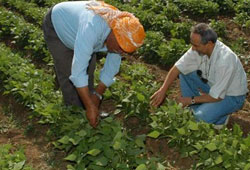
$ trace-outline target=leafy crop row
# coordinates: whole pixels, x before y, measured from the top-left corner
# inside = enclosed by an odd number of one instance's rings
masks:
[[[48,62],[52,61],[51,60],[51,57],[48,51],[43,37],[43,33],[40,28],[35,26],[32,24],[28,23],[21,17],[6,9],[7,8],[0,7],[0,39],[1,41],[6,40],[11,40],[11,44],[17,45],[16,46],[20,49],[24,49],[29,52],[32,57],[34,57],[42,59]]]
[[[2,4],[8,7],[10,7],[10,9],[19,11],[22,14],[31,22],[39,25],[40,27],[42,24],[43,18],[48,10],[48,8],[42,8],[37,6],[37,4],[33,3],[26,2],[23,0],[15,1],[17,0],[0,0],[0,4]]]
[[[118,1],[108,0],[106,2],[110,3],[114,5],[123,10],[126,10],[135,14],[140,20],[144,26],[146,31],[146,39],[144,45],[139,49],[138,54],[141,55],[144,60],[151,63],[164,65],[168,66],[173,64],[188,48],[190,29],[193,24],[193,20],[184,20],[180,18],[181,14],[185,10],[180,10],[182,6],[190,13],[196,16],[196,13],[189,10],[196,10],[195,5],[197,5],[197,13],[203,13],[208,16],[216,14],[214,9],[211,7],[217,7],[219,2],[211,2],[204,0],[204,3],[198,3],[194,0],[184,1],[177,0],[169,1],[162,1],[158,0],[152,1],[141,1],[135,0],[130,3],[126,3],[124,4]],[[9,6],[20,11],[22,13],[27,17],[34,19],[35,23],[41,24],[43,15],[38,14],[42,12],[44,14],[48,8],[46,7],[42,8],[37,6],[33,3],[21,2],[17,3],[13,0],[8,1],[4,0],[1,0],[4,5]],[[237,11],[243,11],[236,16],[238,23],[247,23],[244,25],[249,25],[247,20],[248,16],[244,17],[247,13],[245,12],[247,8],[243,8],[243,3],[237,2]],[[220,22],[213,20],[212,25],[213,27],[218,33],[221,38],[225,38],[225,31],[226,27]],[[235,6],[235,2],[224,2],[219,4],[225,4],[225,3],[229,5],[233,3]],[[25,9],[25,6],[29,6],[30,8]],[[54,3],[58,3],[55,0]],[[205,9],[199,7],[201,6]],[[210,10],[211,12],[207,12]]]
[[[13,151],[13,146],[9,144],[4,144],[6,145],[0,145],[0,169],[3,170],[11,170],[9,169],[16,170],[32,170],[32,168],[24,163],[26,163],[26,158],[24,152],[25,151],[21,148],[17,150]]]
[[[241,128],[235,124],[232,131],[226,128],[220,131],[215,130],[211,124],[201,122],[197,123],[189,109],[184,109],[174,101],[168,100],[158,109],[151,109],[149,103],[150,97],[157,87],[158,86],[153,80],[154,78],[143,65],[137,64],[128,65],[128,63],[124,63],[122,69],[126,70],[126,73],[120,75],[122,80],[124,80],[128,83],[123,83],[122,81],[118,81],[116,85],[111,88],[111,92],[106,94],[106,97],[112,97],[117,103],[117,109],[114,113],[122,113],[126,115],[125,117],[132,116],[137,116],[142,121],[144,121],[151,126],[151,133],[148,134],[149,137],[158,138],[166,138],[169,146],[180,148],[179,149],[183,157],[191,157],[195,160],[194,167],[196,169],[242,169],[247,170],[250,166],[249,152],[250,146],[250,136],[243,138]],[[117,90],[119,88],[127,90]]]
[[[53,90],[54,86],[54,77],[45,73],[43,70],[35,69],[33,64],[29,64],[28,61],[13,53],[5,46],[1,44],[0,53],[0,69],[1,75],[0,77],[3,82],[4,88],[4,94],[13,94],[17,100],[32,110],[34,114],[41,117],[41,123],[51,123],[54,128],[50,133],[60,139],[56,142],[53,143],[57,148],[62,149],[69,153],[65,159],[75,164],[68,165],[68,169],[77,169],[81,168],[94,169],[134,169],[142,167],[147,167],[151,169],[164,169],[163,165],[158,163],[159,159],[147,159],[145,153],[145,148],[144,143],[145,137],[142,136],[135,139],[131,138],[126,134],[126,130],[122,128],[119,122],[110,117],[101,121],[97,129],[93,129],[89,124],[85,116],[85,112],[81,109],[68,107],[63,106],[61,94]]]

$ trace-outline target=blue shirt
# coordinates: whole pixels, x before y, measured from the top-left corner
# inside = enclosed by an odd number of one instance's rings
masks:
[[[72,2],[63,2],[56,5],[53,8],[51,17],[54,28],[59,38],[64,44],[67,47],[75,51],[74,53],[72,65],[71,74],[69,78],[77,88],[88,86],[88,77],[87,70],[91,56],[94,52],[107,51],[107,49],[104,43],[111,30],[105,20],[100,16],[94,13],[92,10],[86,9],[86,4],[90,2],[87,1],[76,1]],[[114,77],[119,71],[121,60],[121,55],[114,53],[107,53],[106,60],[104,66],[101,71],[100,75],[100,79],[108,88],[114,81]]]

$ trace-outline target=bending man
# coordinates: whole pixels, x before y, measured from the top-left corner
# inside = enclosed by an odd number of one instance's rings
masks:
[[[63,2],[56,5],[45,16],[43,25],[44,37],[49,50],[53,57],[55,69],[58,81],[64,97],[64,102],[68,105],[74,105],[86,108],[86,114],[91,126],[96,127],[98,123],[99,112],[98,110],[102,96],[106,88],[110,86],[114,81],[114,76],[118,73],[120,66],[122,53],[131,53],[143,44],[143,42],[145,35],[143,27],[137,18],[132,14],[127,12],[123,12],[112,6],[103,2],[87,1],[77,1],[73,2]],[[103,69],[101,70],[100,77],[100,81],[97,87],[94,89],[94,74],[96,59],[95,52],[99,52],[101,51],[108,51]]]

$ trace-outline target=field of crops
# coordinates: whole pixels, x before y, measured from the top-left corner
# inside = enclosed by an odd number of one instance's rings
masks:
[[[218,131],[212,125],[201,122],[197,123],[189,110],[184,109],[169,97],[160,108],[150,108],[150,96],[158,89],[162,82],[159,78],[159,72],[151,67],[164,68],[166,72],[190,46],[189,41],[190,27],[199,22],[207,22],[218,34],[220,39],[239,55],[246,71],[250,88],[250,27],[250,0],[133,0],[126,2],[119,0],[104,0],[122,10],[131,12],[139,18],[146,31],[146,39],[144,45],[131,57],[124,57],[116,82],[105,92],[102,109],[111,113],[111,116],[102,120],[96,129],[92,128],[88,123],[84,110],[74,107],[66,107],[62,101],[62,95],[55,80],[52,58],[46,46],[41,28],[43,18],[50,7],[63,0],[0,0],[0,80],[1,84],[0,111],[0,169],[14,169],[18,170],[41,169],[98,170],[134,170],[197,169],[220,170],[224,169],[237,170],[250,170],[250,135],[244,134],[240,125],[232,123],[232,129],[225,127]],[[33,150],[27,151],[24,142],[13,142],[15,137],[9,133],[15,129],[29,142],[34,141],[27,137],[32,133],[36,142],[29,144],[39,146],[38,138],[42,140],[44,145],[48,145],[54,155],[53,158],[47,159],[46,166],[42,166],[28,155]],[[99,77],[99,68],[104,64],[105,58],[102,54],[98,54],[100,59],[95,77]],[[15,120],[20,120],[19,114],[27,119],[17,126]],[[176,89],[169,93],[175,96]],[[10,102],[6,103],[4,98],[8,98]],[[248,109],[248,115],[250,121],[250,114]],[[25,127],[23,131],[19,129]]]

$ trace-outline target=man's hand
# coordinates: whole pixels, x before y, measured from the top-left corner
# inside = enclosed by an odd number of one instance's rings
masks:
[[[99,121],[99,113],[98,108],[100,104],[100,99],[95,97],[97,97],[97,96],[90,93],[88,86],[84,86],[86,87],[76,88],[81,99],[84,104],[84,105],[86,109],[86,115],[89,122],[91,126],[95,128],[98,125]],[[101,81],[96,89],[97,92],[102,95],[104,92],[106,88],[106,87]]]
[[[151,100],[150,104],[155,107],[157,107],[162,104],[164,100],[166,97],[166,93],[170,86],[177,77],[178,76],[180,72],[176,66],[173,66],[170,70],[166,77],[164,82],[160,89],[153,94],[150,99],[151,99]]]
[[[89,122],[92,127],[96,128],[99,122],[99,112],[97,107],[92,107],[86,110],[86,115]]]
[[[97,128],[99,116],[98,107],[96,103],[95,104],[91,97],[92,93],[91,95],[87,86],[86,87],[78,88],[76,88],[80,97],[81,97],[81,99],[84,104],[86,109],[86,113],[87,119],[88,119],[91,126],[95,128],[96,126]]]
[[[162,105],[162,103],[164,100],[166,96],[166,92],[162,89],[160,89],[157,91],[151,96],[150,100],[151,100],[150,104],[155,107],[158,107],[161,103]]]

